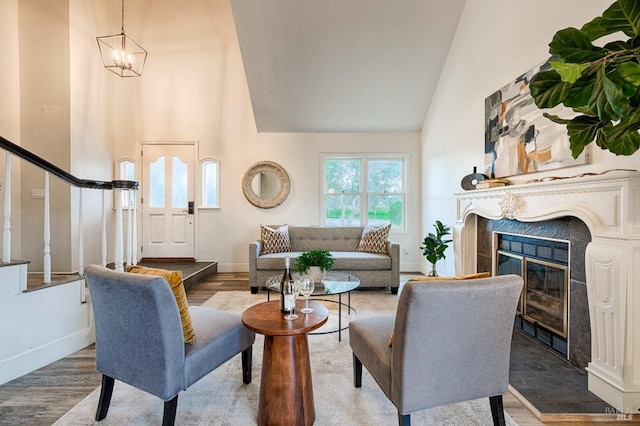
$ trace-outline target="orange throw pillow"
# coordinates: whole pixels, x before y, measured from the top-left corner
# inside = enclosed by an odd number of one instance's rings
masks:
[[[183,285],[182,275],[182,271],[171,271],[162,269],[145,267],[138,265],[125,265],[125,272],[159,276],[165,278],[169,285],[177,302],[182,326],[184,342],[192,344],[195,340],[195,333],[187,302],[186,292]]]

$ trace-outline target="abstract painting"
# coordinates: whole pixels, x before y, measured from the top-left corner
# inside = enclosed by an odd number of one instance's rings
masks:
[[[549,60],[523,74],[485,99],[485,168],[484,173],[492,178],[499,178],[586,164],[590,162],[590,146],[588,146],[576,160],[572,157],[569,145],[569,138],[565,126],[553,122],[542,115],[543,111],[536,106],[529,90],[529,82],[537,72],[550,69]],[[564,117],[570,117],[573,111],[561,105],[547,111],[552,114],[559,114]]]

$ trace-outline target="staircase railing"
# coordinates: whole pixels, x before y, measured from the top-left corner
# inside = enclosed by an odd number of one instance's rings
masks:
[[[2,237],[2,263],[11,262],[11,156],[14,155],[36,166],[44,171],[44,218],[43,253],[44,285],[51,282],[50,222],[49,199],[49,174],[53,175],[72,186],[79,188],[79,227],[78,232],[79,274],[83,276],[84,258],[82,189],[96,190],[102,190],[102,228],[101,261],[104,267],[107,263],[107,241],[105,197],[109,190],[117,193],[115,235],[113,261],[117,270],[124,270],[124,248],[122,207],[120,195],[122,191],[135,192],[139,186],[138,181],[122,180],[114,180],[108,181],[80,179],[67,172],[48,161],[0,136],[0,148],[6,151],[4,193],[4,215]],[[127,197],[133,200],[128,212],[127,241],[127,263],[137,264],[137,219],[135,197]]]

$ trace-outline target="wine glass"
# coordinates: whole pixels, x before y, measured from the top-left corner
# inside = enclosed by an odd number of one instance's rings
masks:
[[[301,293],[305,299],[305,307],[301,309],[301,312],[307,314],[313,312],[313,309],[308,307],[308,302],[309,296],[313,293],[314,289],[314,280],[309,276],[305,275],[300,278],[299,285],[300,294]]]
[[[283,288],[284,295],[284,299],[285,309],[290,312],[284,316],[284,319],[289,320],[294,320],[298,318],[298,316],[295,312],[295,301],[298,295],[299,291],[298,285],[295,280],[287,280],[284,285],[284,290]]]

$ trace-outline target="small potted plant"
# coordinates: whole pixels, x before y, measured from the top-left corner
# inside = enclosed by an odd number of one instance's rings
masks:
[[[449,239],[444,240],[443,237],[450,234],[450,227],[443,225],[441,221],[436,221],[434,225],[436,233],[430,233],[424,238],[423,245],[420,247],[423,251],[423,255],[426,257],[427,261],[431,263],[432,269],[428,276],[438,276],[436,269],[436,265],[437,261],[446,257],[445,252],[448,247],[448,244],[453,241]]]
[[[333,257],[329,251],[320,249],[313,249],[302,253],[294,262],[293,269],[300,274],[307,274],[314,278],[314,282],[318,282],[323,279],[326,272],[333,269],[335,262]]]

